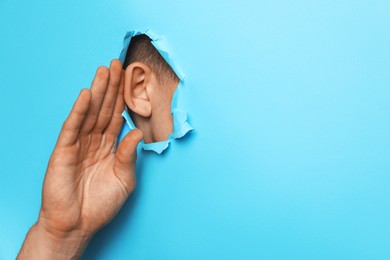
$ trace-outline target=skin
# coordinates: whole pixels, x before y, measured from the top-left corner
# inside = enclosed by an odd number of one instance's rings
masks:
[[[124,97],[126,105],[131,111],[131,116],[136,126],[144,132],[144,142],[149,143],[163,141],[168,139],[169,134],[173,132],[173,121],[171,113],[171,104],[174,93],[180,80],[168,80],[165,82],[160,82],[152,69],[142,62],[136,62],[129,64],[125,71],[124,80]]]
[[[31,228],[26,237],[17,259],[78,259],[83,252],[88,242],[97,231],[113,219],[135,187],[135,176],[136,148],[144,133],[138,129],[127,134],[116,149],[118,137],[123,121],[121,114],[124,108],[122,63],[118,60],[112,60],[110,68],[102,67],[98,68],[90,89],[83,89],[75,102],[71,111],[62,128],[56,145],[50,158],[43,186],[42,197],[42,204],[38,220]]]

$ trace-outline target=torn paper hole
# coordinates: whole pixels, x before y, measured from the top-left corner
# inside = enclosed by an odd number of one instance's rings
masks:
[[[132,38],[141,35],[145,35],[149,37],[153,45],[174,72],[179,79],[179,83],[173,95],[170,110],[173,120],[173,132],[169,134],[168,139],[164,141],[145,143],[144,140],[140,143],[144,150],[150,150],[160,154],[167,148],[172,140],[185,136],[189,131],[193,130],[187,119],[187,112],[178,107],[180,95],[184,84],[184,75],[178,67],[176,67],[168,52],[168,46],[165,38],[155,34],[149,30],[144,31],[131,31],[127,32],[124,38],[124,46],[119,58],[124,65],[128,48]],[[122,114],[129,129],[126,133],[122,133],[123,135],[137,127],[130,115],[130,111],[128,107],[126,107]]]

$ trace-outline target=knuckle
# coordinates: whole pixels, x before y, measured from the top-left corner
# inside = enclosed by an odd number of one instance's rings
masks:
[[[113,114],[112,119],[114,120],[118,120],[116,121],[122,122],[124,120],[122,114],[119,112],[117,112]]]
[[[113,113],[112,114],[113,110],[113,107],[107,106],[106,106],[102,108],[99,114],[99,117],[104,117],[104,119],[111,118]]]

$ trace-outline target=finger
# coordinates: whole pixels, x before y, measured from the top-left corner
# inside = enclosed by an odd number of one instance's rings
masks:
[[[107,91],[104,97],[104,99],[98,116],[97,121],[93,130],[95,132],[102,132],[106,128],[110,121],[112,117],[114,109],[115,103],[119,88],[122,74],[122,63],[118,60],[112,60],[110,67],[110,73]]]
[[[135,185],[135,164],[137,155],[136,150],[138,144],[141,140],[143,136],[142,130],[136,129],[126,135],[120,143],[117,150],[116,154],[116,158],[114,166],[115,172],[118,177],[125,187],[128,193],[132,191]]]
[[[81,127],[81,134],[85,134],[90,133],[94,126],[96,122],[106,92],[109,79],[109,71],[106,67],[102,66],[97,69],[96,74],[91,86],[91,91],[92,95],[91,106],[88,111],[82,126]]]
[[[119,135],[123,122],[122,112],[124,111],[124,80],[123,76],[124,74],[122,69],[121,75],[122,75],[119,88],[116,99],[115,104],[114,111],[111,119],[105,131],[106,134],[111,134],[117,137]]]
[[[76,100],[68,117],[65,121],[59,135],[58,141],[58,145],[64,146],[71,145],[75,143],[79,135],[80,128],[84,120],[90,106],[91,100],[91,93],[89,89],[83,89]]]

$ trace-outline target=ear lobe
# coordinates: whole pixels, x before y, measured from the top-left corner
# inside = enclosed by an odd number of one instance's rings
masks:
[[[142,63],[138,62],[134,62],[127,67],[125,71],[124,78],[124,97],[126,105],[135,113],[143,117],[150,117],[152,113],[152,104],[150,96],[151,90],[151,80],[152,72],[150,68],[146,65]]]

